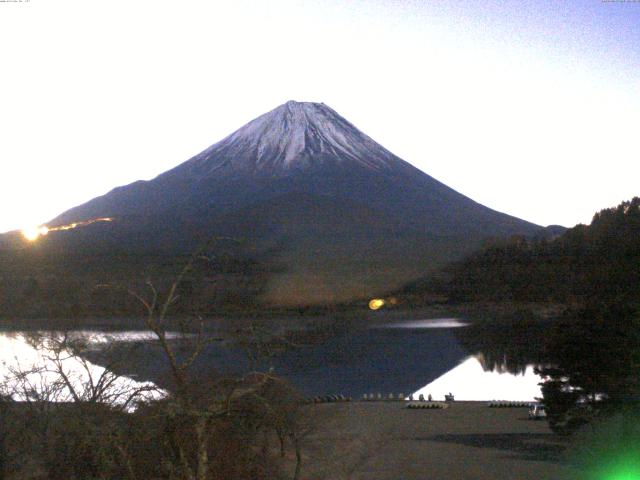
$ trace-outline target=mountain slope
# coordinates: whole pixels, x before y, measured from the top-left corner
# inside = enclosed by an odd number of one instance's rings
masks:
[[[150,180],[121,187],[61,215],[48,224],[52,226],[110,216],[115,221],[100,227],[100,244],[146,250],[191,251],[206,236],[223,235],[245,238],[249,249],[277,269],[264,296],[268,302],[288,304],[347,300],[391,290],[473,250],[488,236],[533,235],[541,231],[538,226],[482,206],[417,169],[385,149],[324,104],[289,102],[264,114],[186,162]],[[90,246],[97,238],[87,232],[65,232],[45,238],[52,248],[71,248],[75,241]]]

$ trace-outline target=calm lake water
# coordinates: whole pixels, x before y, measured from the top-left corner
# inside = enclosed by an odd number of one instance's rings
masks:
[[[202,353],[194,366],[195,371],[215,371],[221,375],[236,375],[256,368],[263,371],[269,370],[288,379],[306,396],[341,394],[358,398],[365,394],[430,394],[438,400],[451,391],[459,400],[532,400],[541,393],[537,384],[541,380],[528,368],[523,375],[484,371],[478,353],[465,350],[455,336],[456,329],[465,328],[466,323],[454,318],[407,321],[341,332],[320,343],[300,345],[259,360],[258,364],[252,364],[244,348],[225,342],[212,342]],[[150,379],[162,384],[161,379],[166,373],[166,363],[150,332],[137,331],[133,332],[75,332],[87,336],[93,348],[87,356],[90,367],[99,373],[106,360],[101,353],[104,346],[116,344],[121,351],[125,351],[130,343],[137,346],[127,372],[137,379]],[[42,355],[30,345],[25,336],[18,332],[0,333],[0,375],[6,375],[16,363],[25,366],[34,361],[42,361]]]
[[[71,355],[69,351],[61,347],[63,336],[57,333],[46,334],[17,332],[1,332],[0,337],[0,391],[18,401],[33,400],[45,400],[59,402],[68,402],[76,399],[87,400],[99,396],[113,404],[122,405],[128,410],[136,408],[132,398],[132,392],[139,391],[135,398],[141,400],[161,397],[166,394],[149,381],[137,381],[131,378],[114,376],[102,366],[94,364],[86,359]],[[73,332],[73,338],[82,336],[92,342],[91,335],[83,335],[84,332]],[[101,334],[92,339],[98,345],[106,341]],[[129,339],[126,334],[120,339]]]

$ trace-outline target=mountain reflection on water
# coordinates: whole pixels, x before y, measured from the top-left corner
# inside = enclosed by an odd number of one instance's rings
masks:
[[[500,319],[500,321],[471,323],[465,328],[455,330],[454,334],[461,347],[472,355],[479,355],[483,369],[492,371],[516,373],[524,373],[528,367],[548,364],[551,360],[545,348],[545,340],[549,335],[554,322],[537,320],[528,317],[514,316],[507,319]]]
[[[456,400],[483,401],[499,400],[514,401],[533,401],[542,396],[540,385],[543,379],[534,373],[535,367],[550,363],[544,348],[544,340],[552,324],[520,315],[498,321],[471,323],[464,328],[457,329],[453,332],[459,344],[469,355],[446,373],[412,393],[416,399],[422,394],[426,399],[430,395],[436,400],[443,400],[446,394],[452,393]]]
[[[514,374],[504,371],[485,369],[482,364],[483,359],[480,355],[469,357],[456,367],[427,385],[413,393],[413,398],[418,398],[422,395],[427,398],[431,395],[433,399],[442,401],[448,393],[452,393],[456,400],[471,401],[489,401],[494,400],[517,401],[532,401],[542,397],[540,386],[541,378],[534,373],[534,366],[529,366],[521,373]]]
[[[358,324],[339,330],[317,341],[301,342],[273,352],[255,362],[246,345],[225,341],[212,341],[204,348],[193,367],[195,373],[215,379],[240,375],[253,370],[270,371],[287,379],[305,396],[341,394],[358,398],[366,393],[399,394],[419,393],[426,388],[436,398],[450,391],[459,399],[480,400],[530,400],[539,395],[538,378],[529,366],[541,364],[542,358],[535,338],[545,331],[519,322],[507,328],[502,324],[470,324],[455,318],[416,320],[369,326]],[[165,380],[170,377],[165,356],[150,332],[95,332],[73,332],[81,336],[88,336],[93,347],[84,354],[96,371],[113,361],[113,355],[126,359],[126,369],[118,373],[152,381],[164,388],[171,388]],[[6,374],[8,366],[17,360],[24,366],[40,358],[21,333],[2,333],[2,364],[0,374]],[[524,374],[512,378],[496,373],[505,371]],[[189,350],[177,348],[178,356],[187,355]],[[494,385],[489,391],[480,391],[483,386]]]
[[[193,371],[212,379],[241,375],[250,371],[270,371],[290,381],[304,397],[332,394],[340,394],[357,398],[366,393],[402,394],[406,395],[445,373],[470,354],[461,347],[452,331],[461,329],[448,318],[445,323],[437,319],[423,321],[420,325],[411,326],[413,322],[399,322],[391,328],[369,328],[366,324],[358,322],[327,334],[322,333],[309,341],[294,341],[282,348],[274,348],[255,362],[253,345],[222,341],[215,341],[207,344],[193,365]],[[146,342],[138,345],[129,364],[140,377],[150,379],[164,387],[171,388],[163,381],[169,376],[163,354],[156,343]],[[100,363],[104,360],[97,355],[91,357],[94,362]]]

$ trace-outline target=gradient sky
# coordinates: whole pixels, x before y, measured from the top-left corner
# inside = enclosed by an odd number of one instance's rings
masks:
[[[325,102],[389,150],[446,184],[485,205],[542,225],[588,223],[595,211],[640,194],[640,2],[564,1],[394,1],[390,0],[148,1],[25,0],[0,3],[0,154],[2,164],[0,231],[43,223],[67,209],[124,184],[152,177],[182,162],[264,112],[289,100]]]

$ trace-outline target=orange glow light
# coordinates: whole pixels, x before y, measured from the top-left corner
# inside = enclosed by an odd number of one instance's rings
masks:
[[[369,303],[369,308],[372,310],[377,310],[381,308],[381,307],[385,305],[385,300],[383,299],[372,299]]]
[[[98,222],[109,222],[113,221],[113,218],[105,217],[103,218],[99,218],[86,221],[76,222],[66,225],[50,228],[46,226],[30,227],[22,230],[22,234],[26,240],[33,242],[42,236],[44,236],[53,231],[63,231],[73,229],[82,226],[86,226]]]
[[[41,236],[47,235],[49,231],[48,227],[44,226],[40,226],[38,227],[30,227],[22,230],[22,235],[29,241],[35,241]]]

